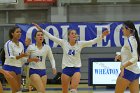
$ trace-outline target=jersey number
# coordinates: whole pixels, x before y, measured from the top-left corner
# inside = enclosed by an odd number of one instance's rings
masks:
[[[39,61],[42,61],[42,56],[37,56],[39,59]]]
[[[68,54],[71,55],[75,55],[75,50],[69,50]]]

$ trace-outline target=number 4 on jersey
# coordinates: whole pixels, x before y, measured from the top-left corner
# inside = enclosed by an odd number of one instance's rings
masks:
[[[75,50],[69,50],[68,54],[71,55],[75,55]]]

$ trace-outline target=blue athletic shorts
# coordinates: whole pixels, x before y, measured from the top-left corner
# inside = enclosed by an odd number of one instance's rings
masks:
[[[131,82],[132,82],[137,79],[139,78],[140,74],[137,74],[129,70],[125,69],[124,70],[124,74],[123,78],[124,78],[130,81]]]
[[[16,73],[16,75],[17,75],[21,74],[21,67],[12,66],[8,65],[5,65],[4,64],[3,69],[7,71],[12,71]]]
[[[69,75],[67,76],[71,77],[75,74],[73,73],[80,72],[80,68],[78,67],[67,67],[63,69],[62,72],[64,74]]]
[[[45,75],[46,75],[46,69],[36,69],[30,68],[29,72],[29,76],[31,76],[33,74],[37,74],[41,77]]]

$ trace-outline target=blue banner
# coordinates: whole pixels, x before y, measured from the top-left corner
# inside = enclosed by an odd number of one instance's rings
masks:
[[[79,35],[79,40],[83,40],[85,41],[93,39],[102,34],[104,28],[107,28],[110,32],[110,34],[100,42],[99,42],[95,45],[92,46],[95,47],[119,47],[123,45],[124,41],[124,40],[121,29],[122,25],[122,22],[103,23],[78,23],[74,22],[76,23],[58,23],[50,24],[52,23],[39,24],[41,27],[53,35],[59,38],[63,39],[67,39],[67,33],[69,29],[75,29]],[[33,43],[35,42],[34,38],[34,34],[36,31],[36,27],[34,25],[30,24],[16,24],[17,26],[21,28],[22,32],[21,42],[25,40],[25,37],[31,38]],[[52,47],[57,47],[60,46],[56,43],[52,41],[46,37],[44,37],[47,44],[51,46]],[[140,33],[140,22],[135,22],[135,26],[138,32],[139,35]]]

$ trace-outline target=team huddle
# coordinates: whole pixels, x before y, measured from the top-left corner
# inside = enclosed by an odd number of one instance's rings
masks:
[[[103,31],[103,32],[100,36],[95,38],[95,39],[87,41],[81,41],[77,40],[78,36],[75,29],[68,30],[68,40],[61,39],[56,37],[52,35],[47,31],[46,31],[36,24],[33,25],[37,28],[37,30],[34,36],[36,43],[32,44],[30,42],[24,47],[23,43],[18,40],[21,38],[21,31],[19,27],[13,27],[13,28],[9,30],[9,36],[10,40],[7,41],[4,46],[5,54],[5,62],[3,68],[4,69],[0,69],[0,73],[2,73],[7,81],[11,87],[12,91],[12,93],[19,93],[21,88],[20,89],[21,83],[21,72],[23,64],[28,63],[29,63],[29,70],[28,72],[30,84],[28,85],[31,85],[36,88],[37,92],[40,93],[45,93],[46,90],[45,90],[47,82],[46,65],[46,58],[48,57],[50,61],[52,66],[52,70],[53,74],[57,74],[57,68],[55,65],[55,60],[51,49],[44,41],[44,35],[46,36],[54,42],[59,44],[63,50],[62,67],[61,83],[62,85],[62,93],[68,93],[69,89],[69,84],[70,86],[70,92],[73,93],[77,93],[77,89],[80,82],[81,75],[80,70],[81,66],[81,57],[80,59],[81,50],[85,47],[95,44],[100,41],[109,34],[108,30]],[[117,79],[115,91],[115,93],[123,93],[128,86],[131,92],[132,93],[139,93],[139,81],[138,81],[140,73],[140,70],[137,64],[139,53],[140,55],[140,44],[138,34],[133,22],[129,21],[125,21],[123,24],[122,29],[124,37],[125,36],[124,40],[124,44],[121,50],[121,53],[115,57],[116,60],[120,60],[122,63],[120,67],[121,71]],[[3,93],[2,85],[0,82],[0,93]],[[28,42],[26,40],[25,44]]]

